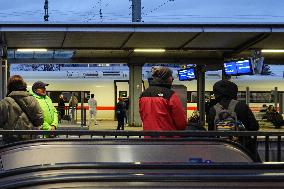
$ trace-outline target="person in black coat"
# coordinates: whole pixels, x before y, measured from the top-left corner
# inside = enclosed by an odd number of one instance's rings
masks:
[[[216,103],[220,103],[224,108],[228,108],[230,101],[233,99],[237,100],[237,98],[238,88],[236,84],[230,81],[226,80],[223,80],[216,82],[213,87],[213,90],[216,101]],[[238,120],[242,122],[242,123],[248,131],[255,131],[259,130],[259,125],[254,115],[251,110],[247,104],[241,101],[239,101],[235,107],[235,111],[237,115]],[[210,108],[209,115],[208,126],[208,130],[214,130],[214,121],[216,113],[214,106]]]
[[[221,104],[225,109],[227,109],[229,105],[229,104],[232,99],[237,100],[237,98],[238,88],[236,84],[230,81],[226,80],[222,80],[217,82],[216,82],[213,87],[213,92],[217,103]],[[241,101],[239,101],[236,105],[235,110],[237,117],[238,121],[242,122],[246,130],[251,131],[258,131],[259,129],[259,125],[254,115],[251,110],[247,104]],[[252,155],[255,155],[255,159],[259,159],[259,156],[257,154],[257,144],[249,137],[244,137],[243,139],[245,138],[242,143],[245,148],[249,151],[250,151]],[[214,130],[214,124],[216,112],[214,106],[210,108],[208,122],[208,130]]]
[[[58,106],[59,117],[59,121],[61,121],[63,118],[65,114],[65,102],[63,94],[62,93],[59,97]]]
[[[126,107],[125,103],[122,98],[118,98],[118,101],[115,108],[116,115],[118,123],[117,130],[124,130],[124,120],[126,112]]]

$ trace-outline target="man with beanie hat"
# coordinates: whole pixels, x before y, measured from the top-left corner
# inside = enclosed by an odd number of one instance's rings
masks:
[[[43,111],[44,118],[44,122],[41,128],[41,129],[46,130],[56,130],[58,126],[58,114],[56,109],[53,105],[52,101],[46,94],[46,86],[50,85],[41,81],[38,81],[34,83],[32,87],[32,95],[36,98],[40,105]]]
[[[0,128],[3,128],[5,130],[31,130],[42,125],[43,121],[43,114],[39,104],[35,98],[31,94],[27,92],[27,85],[23,79],[20,75],[14,75],[9,78],[7,86],[8,91],[7,95],[4,99],[0,101]],[[3,140],[8,143],[17,141],[31,139],[31,136],[26,135],[18,136],[7,136],[3,135]]]
[[[149,87],[141,95],[139,101],[139,111],[141,119],[143,123],[143,130],[162,131],[166,131],[183,130],[186,128],[187,122],[185,109],[183,107],[180,100],[176,94],[171,88],[173,80],[172,72],[173,71],[166,67],[152,67],[152,73],[153,79]]]
[[[213,92],[215,96],[216,100],[216,103],[219,103],[224,109],[228,109],[230,102],[237,99],[238,88],[236,84],[228,80],[221,80],[217,82],[216,82],[213,87]],[[247,104],[241,101],[237,101],[234,111],[236,114],[238,122],[239,121],[243,124],[246,130],[251,131],[255,131],[259,130],[259,125],[254,115],[251,110]],[[252,154],[253,155],[257,154],[257,150],[256,144],[252,141],[250,137],[246,137],[243,144]],[[214,130],[215,125],[214,121],[215,121],[216,110],[214,106],[210,109],[209,113],[208,124],[208,130]],[[258,155],[254,158],[259,159]]]
[[[216,101],[216,103],[220,103],[223,108],[227,109],[232,99],[236,100],[237,98],[238,88],[236,84],[230,81],[226,80],[221,80],[217,82],[216,82],[213,87],[213,91]],[[247,104],[241,101],[239,101],[236,105],[235,110],[238,120],[242,122],[247,130],[252,131],[256,131],[259,129],[259,125],[254,116],[254,115]],[[208,130],[214,130],[214,121],[216,112],[213,106],[211,108],[209,112],[208,125]]]

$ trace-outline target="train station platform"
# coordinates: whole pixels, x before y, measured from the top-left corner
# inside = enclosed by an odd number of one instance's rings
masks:
[[[117,126],[117,121],[105,120],[98,120],[98,125],[95,126],[93,125],[89,127],[85,126],[82,127],[80,122],[79,122],[75,125],[69,124],[69,123],[64,121],[61,123],[59,123],[59,129],[62,130],[69,130],[67,129],[78,130],[82,129],[85,130],[116,130]],[[260,131],[268,131],[266,132],[275,131],[284,131],[284,125],[283,127],[279,129],[275,129],[275,127],[270,123],[265,121],[261,121],[259,122],[260,126]],[[135,127],[129,126],[126,123],[125,130],[132,131],[141,131],[144,129],[141,127]]]

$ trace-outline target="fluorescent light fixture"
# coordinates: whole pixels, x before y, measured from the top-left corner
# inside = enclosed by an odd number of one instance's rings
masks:
[[[151,52],[155,53],[164,52],[167,50],[163,49],[134,49],[134,52],[146,52],[153,53]]]
[[[18,52],[47,52],[47,49],[17,49]]]
[[[262,49],[261,52],[266,53],[284,53],[284,49]]]

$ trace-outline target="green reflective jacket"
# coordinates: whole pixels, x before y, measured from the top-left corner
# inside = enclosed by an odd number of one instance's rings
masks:
[[[41,127],[42,130],[51,130],[52,128],[52,126],[58,127],[58,114],[56,109],[53,105],[52,101],[47,95],[45,96],[39,96],[36,94],[30,91],[31,94],[36,98],[40,105],[40,106],[42,109],[44,117],[44,121],[42,126]]]

